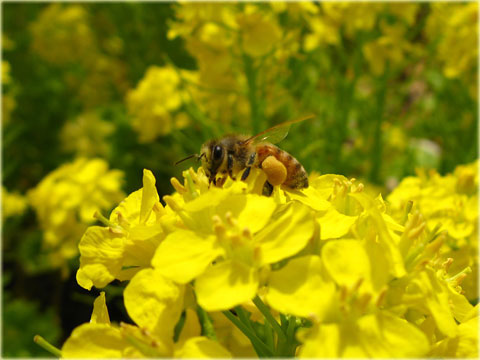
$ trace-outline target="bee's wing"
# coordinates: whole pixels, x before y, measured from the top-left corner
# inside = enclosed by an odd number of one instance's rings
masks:
[[[259,134],[253,136],[247,139],[244,143],[247,144],[251,143],[253,144],[257,144],[261,142],[267,141],[273,144],[277,143],[284,139],[288,134],[291,125],[314,117],[314,115],[310,115],[294,120],[289,121],[279,124],[259,133]]]

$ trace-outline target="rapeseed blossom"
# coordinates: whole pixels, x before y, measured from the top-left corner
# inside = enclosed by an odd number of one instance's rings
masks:
[[[72,152],[79,156],[89,157],[100,156],[107,156],[109,148],[106,141],[108,136],[112,134],[114,130],[114,126],[112,123],[102,120],[96,112],[88,112],[80,115],[72,121],[66,123],[62,129],[60,135],[63,149],[68,152]]]
[[[11,68],[10,63],[4,60],[2,62],[2,79],[1,77],[3,93],[2,100],[2,124],[3,126],[7,125],[10,121],[12,112],[16,106],[15,98],[14,97],[15,91],[12,87]]]
[[[231,3],[220,6],[213,4],[180,3],[175,5],[175,21],[170,23],[168,35],[170,39],[181,37],[185,42],[186,49],[196,61],[198,69],[194,81],[189,81],[188,90],[194,101],[208,117],[223,122],[244,122],[249,118],[258,116],[260,104],[254,103],[261,93],[265,100],[265,111],[269,114],[275,113],[284,100],[287,92],[282,86],[274,81],[282,71],[287,71],[287,60],[298,51],[300,32],[294,23],[290,25],[291,31],[282,31],[280,12],[273,12],[270,6],[263,4]],[[311,10],[311,6],[301,6],[300,9],[307,8]]]
[[[93,33],[88,24],[88,14],[82,6],[78,5],[67,5],[57,3],[46,6],[34,23],[31,24],[31,32],[33,37],[32,44],[33,51],[49,62],[55,64],[63,64],[76,61],[89,56],[89,54],[96,51],[96,47]]]
[[[37,19],[31,24],[30,29],[32,37],[31,50],[47,63],[60,69],[64,81],[85,108],[90,109],[108,102],[116,92],[123,94],[128,88],[125,64],[118,59],[118,51],[121,47],[116,36],[105,40],[105,46],[95,37],[90,21],[90,16],[84,7],[78,4],[70,5],[55,3],[47,6],[41,11]]]
[[[174,327],[180,316],[183,305],[183,288],[170,282],[151,270],[145,270],[132,279],[125,291],[125,306],[129,315],[138,325],[131,325],[123,323],[118,326],[110,322],[104,292],[95,301],[90,322],[78,326],[64,344],[61,351],[63,358],[84,358],[88,357],[109,358],[178,357],[182,358],[215,357],[225,358],[230,357],[230,353],[218,343],[200,335],[199,331],[194,334],[188,332],[192,329],[187,326],[183,326],[182,333],[187,335],[174,344],[173,339]],[[153,281],[156,291],[145,291]]]
[[[8,217],[13,216],[22,215],[28,207],[28,202],[26,197],[22,195],[17,192],[10,192],[2,185],[2,218],[4,219]]]
[[[143,188],[131,194],[118,206],[112,212],[108,220],[101,215],[96,215],[107,227],[94,226],[87,229],[78,246],[80,253],[80,267],[77,273],[77,280],[80,286],[90,290],[92,286],[102,288],[115,279],[127,280],[144,268],[149,267],[151,259],[156,248],[165,236],[164,227],[168,227],[172,219],[160,203],[155,186],[155,180],[151,172],[145,170],[143,178]]]
[[[187,93],[182,90],[180,74],[173,67],[169,66],[163,67],[151,66],[146,72],[145,76],[139,83],[135,89],[130,90],[127,96],[127,105],[129,113],[132,118],[132,126],[139,133],[139,142],[150,142],[159,136],[166,135],[177,125],[175,117],[172,114],[182,106],[182,103],[187,101]],[[180,121],[178,128],[184,124]]]
[[[351,357],[424,357],[428,356],[473,357],[478,355],[476,325],[478,321],[478,308],[471,305],[465,296],[463,287],[471,272],[470,264],[459,268],[455,257],[445,250],[450,237],[448,227],[431,226],[431,213],[421,211],[423,202],[430,196],[428,182],[409,191],[403,185],[385,201],[366,192],[363,184],[339,175],[311,175],[308,189],[288,192],[275,185],[271,198],[260,195],[266,175],[259,169],[253,169],[245,182],[229,179],[219,188],[210,185],[203,169],[185,171],[183,183],[174,178],[170,181],[177,192],[163,198],[166,204],[162,206],[156,191],[154,174],[145,169],[143,188],[133,193],[113,211],[109,219],[100,217],[107,227],[89,227],[80,244],[81,265],[76,277],[81,286],[102,288],[114,279],[129,281],[124,292],[125,308],[136,325],[122,324],[118,327],[109,323],[103,298],[97,299],[105,310],[94,310],[91,323],[76,328],[61,350],[64,357],[84,357],[94,353],[107,357],[192,356],[250,356]],[[476,165],[459,166],[453,175],[446,176],[452,189],[464,195],[476,196]],[[413,204],[399,201],[412,193]],[[98,339],[106,336],[110,341],[100,343]],[[458,241],[457,246],[462,250],[466,243]]]
[[[478,39],[478,4],[474,2],[462,4],[443,3],[432,4],[432,14],[429,16],[427,26],[427,35],[431,37],[440,35],[440,40],[436,54],[443,65],[443,70],[446,77],[453,78],[460,77],[470,73],[475,67],[477,63],[478,49],[477,45]]]
[[[477,275],[478,259],[478,161],[470,164],[458,166],[453,173],[442,176],[433,170],[429,172],[419,171],[418,177],[406,177],[388,197],[393,215],[399,219],[404,216],[403,209],[409,201],[413,202],[413,209],[421,213],[425,220],[425,225],[430,231],[445,232],[446,238],[441,250],[445,259],[450,258],[455,259],[451,270],[460,271],[470,266],[472,271],[463,287],[468,299],[472,300],[477,298],[478,294]]]
[[[43,244],[45,251],[49,253],[52,266],[65,266],[65,261],[78,254],[78,241],[89,225],[95,221],[94,216],[95,212],[108,209],[123,198],[124,194],[121,190],[123,172],[119,170],[109,170],[106,162],[101,159],[93,159],[79,158],[71,163],[66,163],[47,175],[37,186],[29,191],[27,195],[31,206],[35,210],[39,224],[43,232]]]

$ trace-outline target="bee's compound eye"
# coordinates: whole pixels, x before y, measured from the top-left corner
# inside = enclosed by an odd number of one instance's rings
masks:
[[[221,146],[218,145],[214,147],[213,152],[213,160],[217,160],[217,161],[221,159],[223,155],[223,150]]]

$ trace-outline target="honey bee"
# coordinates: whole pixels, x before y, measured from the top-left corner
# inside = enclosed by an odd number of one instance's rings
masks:
[[[287,135],[291,125],[314,117],[310,115],[299,119],[285,122],[272,127],[253,136],[237,135],[227,135],[219,139],[213,139],[208,141],[201,146],[200,155],[192,155],[176,163],[195,157],[200,161],[210,183],[221,187],[228,176],[234,180],[242,172],[241,181],[247,180],[253,166],[261,169],[267,174],[267,181],[264,187],[264,194],[269,195],[273,189],[273,185],[281,185],[289,189],[300,189],[308,187],[308,175],[301,163],[288,153],[274,145],[284,139]],[[217,175],[222,175],[218,179]]]

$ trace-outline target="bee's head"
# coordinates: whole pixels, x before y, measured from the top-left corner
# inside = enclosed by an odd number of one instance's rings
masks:
[[[224,146],[217,141],[210,141],[201,146],[201,156],[202,166],[210,182],[212,182],[215,184],[216,175],[221,167],[224,161],[226,152]]]

